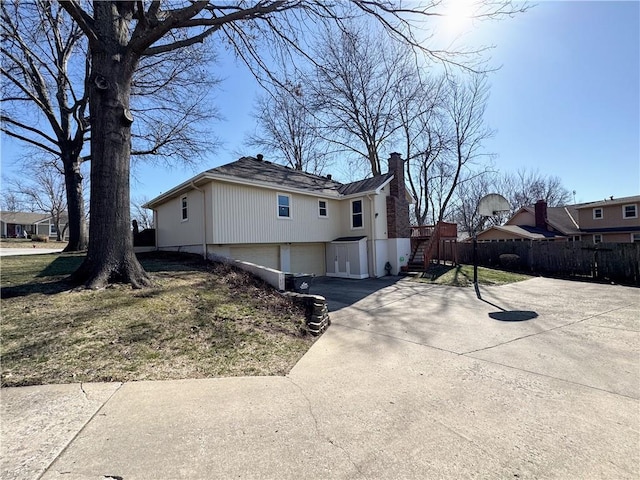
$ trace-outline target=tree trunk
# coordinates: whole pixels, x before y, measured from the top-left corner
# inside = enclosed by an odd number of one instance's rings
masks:
[[[130,217],[130,180],[131,120],[129,105],[131,82],[137,58],[121,46],[116,26],[116,32],[106,32],[111,38],[111,44],[103,45],[101,49],[92,50],[92,67],[89,98],[91,125],[91,213],[88,250],[85,261],[71,277],[73,281],[84,284],[89,288],[101,288],[112,282],[130,283],[135,289],[151,285],[150,278],[138,261],[134,253]],[[115,26],[107,24],[102,27],[108,30]],[[98,8],[110,7],[97,3]]]
[[[74,160],[65,156],[63,160],[67,202],[69,241],[67,246],[63,252],[73,252],[86,250],[88,245],[88,235],[82,186],[82,176],[80,172],[80,162],[77,158]]]

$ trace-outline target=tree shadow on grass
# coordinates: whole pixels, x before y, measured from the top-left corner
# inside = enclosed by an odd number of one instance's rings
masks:
[[[68,281],[68,277],[81,265],[85,258],[85,253],[75,254],[60,254],[52,261],[31,276],[32,281],[28,281],[24,283],[17,283],[21,280],[14,281],[13,285],[3,286],[0,290],[0,298],[4,299],[39,294],[53,295],[70,290],[78,286]],[[174,253],[155,252],[148,254],[139,254],[138,258],[147,272],[151,273],[168,272],[185,272],[205,269],[206,265],[200,256],[181,253]]]
[[[67,281],[67,277],[77,269],[84,259],[84,254],[70,254],[68,255],[60,255],[30,278],[35,279],[44,279],[40,281],[28,281],[24,283],[17,283],[21,280],[14,280],[15,285],[3,286],[0,290],[0,298],[7,298],[20,297],[38,293],[48,295],[64,292],[72,289],[74,285]],[[52,280],[47,281],[48,277]]]
[[[61,255],[56,258],[43,269],[36,277],[51,277],[56,276],[69,275],[75,271],[82,263],[86,255]]]
[[[16,297],[27,296],[33,294],[43,294],[50,295],[60,293],[71,290],[75,286],[66,279],[59,279],[61,280],[50,282],[39,282],[29,283],[7,287],[2,287],[0,290],[0,298],[5,299]]]

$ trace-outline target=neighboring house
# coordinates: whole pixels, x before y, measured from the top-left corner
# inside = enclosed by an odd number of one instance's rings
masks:
[[[633,242],[640,241],[640,219],[637,214],[640,203],[640,196],[635,196],[596,202],[558,207],[547,207],[546,201],[540,200],[533,206],[522,207],[503,226],[494,226],[478,234],[477,241],[591,241],[595,243],[604,242]]]
[[[606,242],[617,242],[621,243],[640,242],[640,218],[639,214],[640,204],[640,195],[616,199],[612,198],[608,200],[581,205],[577,207],[578,215],[578,223],[583,234],[583,240],[590,240],[595,243]]]
[[[2,211],[0,214],[0,225],[2,238],[24,238],[26,233],[27,236],[35,235],[46,236],[54,240],[57,238],[57,232],[53,218],[49,214],[28,212],[16,212]],[[61,228],[66,227],[68,221],[66,215],[61,221]],[[65,229],[65,238],[68,238],[68,231]]]
[[[395,274],[407,263],[410,252],[409,205],[412,199],[404,184],[403,160],[395,153],[390,156],[388,173],[349,184],[342,184],[331,179],[298,171],[257,158],[244,157],[232,163],[206,171],[179,185],[144,205],[154,211],[157,249],[176,250],[202,254],[209,258],[220,256],[253,263],[281,271],[355,278],[386,275],[387,262]]]

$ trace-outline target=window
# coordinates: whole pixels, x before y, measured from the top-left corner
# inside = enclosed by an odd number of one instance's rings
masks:
[[[631,204],[629,205],[625,205],[621,208],[623,208],[623,218],[625,219],[636,218],[638,217],[637,212],[637,205],[635,204]]]
[[[57,229],[55,225],[54,224],[50,224],[49,227],[49,231],[50,229],[49,235],[52,236],[57,235]]]
[[[593,219],[602,219],[603,217],[603,209],[601,208],[594,208],[593,211]]]
[[[182,221],[184,221],[188,220],[188,205],[187,198],[185,195],[181,200],[181,215]]]
[[[640,241],[640,233],[634,233],[631,235],[632,239],[631,239],[633,243],[639,243]]]
[[[602,235],[600,234],[594,234],[593,237],[593,242],[597,244],[598,243],[602,243]]]
[[[277,194],[277,200],[278,218],[291,218],[291,199],[290,195],[284,194]]]
[[[318,213],[319,217],[324,218],[328,217],[327,201],[325,200],[319,200],[318,203]]]
[[[363,228],[363,215],[362,200],[354,200],[351,204],[352,215],[351,220],[351,228]]]

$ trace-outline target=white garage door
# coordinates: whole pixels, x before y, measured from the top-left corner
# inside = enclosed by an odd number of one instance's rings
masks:
[[[326,271],[325,260],[325,243],[314,243],[312,244],[297,244],[291,245],[290,255],[291,263],[291,271],[298,273],[312,273],[316,275],[325,275]]]
[[[275,269],[279,269],[279,245],[252,245],[253,246],[230,247],[230,253],[232,258],[238,260],[253,263],[262,266]]]

